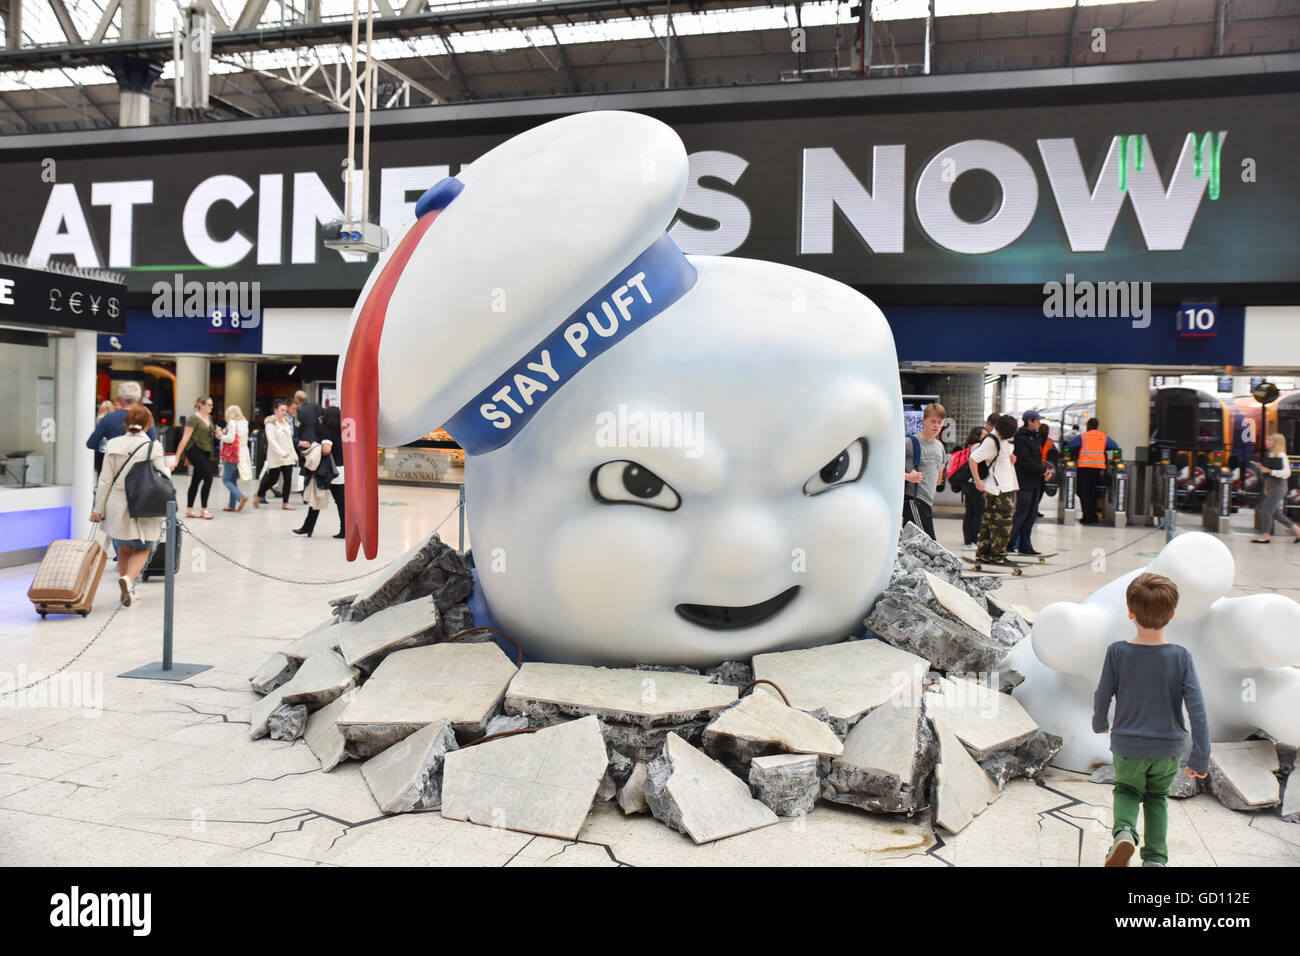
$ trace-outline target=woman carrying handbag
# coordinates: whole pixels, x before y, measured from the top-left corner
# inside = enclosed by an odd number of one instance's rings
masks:
[[[212,421],[213,399],[207,394],[196,399],[192,414],[187,420],[181,440],[176,453],[176,461],[180,461],[182,454],[188,449],[188,458],[192,471],[187,496],[186,517],[196,517],[193,510],[196,495],[200,495],[202,519],[210,519],[214,516],[207,509],[208,498],[215,470],[212,458],[214,440],[219,442],[223,437],[222,429]]]
[[[166,490],[174,499],[174,491],[168,478],[161,445],[149,439],[146,433],[153,423],[152,415],[145,406],[131,406],[125,421],[127,433],[112,439],[106,445],[104,466],[100,475],[91,522],[100,523],[117,548],[117,564],[122,600],[128,607],[135,599],[134,582],[147,562],[152,549],[161,536],[161,502],[153,499],[165,497]],[[157,471],[157,477],[148,474],[132,477],[137,466]],[[142,490],[149,500],[140,508]],[[162,489],[157,482],[165,482],[168,488]]]
[[[240,511],[247,504],[248,496],[242,494],[238,482],[252,477],[248,448],[248,423],[239,406],[230,405],[225,408],[226,426],[223,435],[220,455],[222,463],[222,481],[229,493],[229,504],[222,511],[233,512]]]

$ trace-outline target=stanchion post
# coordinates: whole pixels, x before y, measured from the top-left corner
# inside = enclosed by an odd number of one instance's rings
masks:
[[[459,526],[458,539],[458,553],[462,555],[465,553],[465,495],[464,486],[463,484],[458,487],[458,522]]]
[[[121,674],[120,677],[172,681],[182,681],[209,668],[213,665],[173,663],[174,597],[175,574],[178,557],[178,524],[176,503],[173,498],[166,505],[163,546],[164,550],[165,580],[162,661],[149,664]]]

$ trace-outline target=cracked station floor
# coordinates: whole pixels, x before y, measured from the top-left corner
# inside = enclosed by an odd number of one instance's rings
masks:
[[[376,569],[421,539],[456,503],[452,491],[386,486],[381,489],[381,561],[347,565],[331,514],[321,519],[318,538],[302,539],[289,533],[304,515],[273,507],[190,521],[177,587],[175,660],[213,665],[184,683],[122,679],[115,675],[160,658],[163,585],[139,584],[142,601],[113,615],[117,590],[110,568],[91,616],[37,618],[25,596],[35,566],[0,569],[0,671],[21,685],[66,663],[108,622],[101,636],[45,690],[0,700],[0,863],[11,865],[424,865],[543,866],[698,865],[1099,866],[1110,843],[1111,789],[1051,768],[1035,781],[1012,781],[997,801],[957,836],[931,830],[925,813],[908,821],[821,802],[809,816],[700,847],[647,816],[625,817],[614,803],[597,805],[576,841],[557,840],[441,819],[437,811],[380,815],[354,761],[325,775],[306,744],[247,739],[248,708],[255,699],[246,679],[269,654],[328,616],[327,600],[357,589],[341,579]],[[1042,525],[1034,534],[1039,550],[1062,552],[1047,566],[1007,580],[1001,595],[1036,609],[1055,600],[1078,600],[1112,577],[1148,562],[1163,542],[1162,532]],[[1239,814],[1205,795],[1171,803],[1170,865],[1300,866],[1300,825],[1284,823],[1276,814]],[[1300,551],[1279,538],[1269,547],[1248,544],[1248,513],[1235,519],[1241,528],[1226,538],[1238,562],[1238,594],[1271,589],[1300,600]],[[939,539],[952,550],[960,546],[960,521],[939,519]],[[238,568],[217,553],[279,578],[274,581]],[[79,701],[68,699],[74,682],[91,693]],[[444,525],[444,540],[456,542],[455,517]],[[1099,568],[1093,549],[1114,551]],[[329,580],[323,587],[291,582]]]

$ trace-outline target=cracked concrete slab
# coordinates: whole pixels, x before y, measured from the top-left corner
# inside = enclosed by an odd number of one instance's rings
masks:
[[[360,621],[351,621],[339,624],[338,649],[348,663],[356,666],[404,648],[431,643],[439,634],[440,616],[432,599],[423,598],[392,606],[376,612]]]
[[[423,726],[445,719],[450,721],[462,742],[482,736],[516,670],[514,664],[493,643],[471,644],[452,643],[431,645],[396,651],[385,658],[355,696],[350,706],[338,719],[338,728],[349,741],[361,745],[358,753],[369,756],[411,734]]]
[[[669,826],[686,834],[698,845],[778,823],[778,819],[771,809],[753,798],[747,785],[720,763],[711,759],[673,732],[666,736],[664,753],[649,766],[644,798],[654,816]]]
[[[866,713],[889,700],[895,693],[905,689],[914,701],[919,698],[921,680],[929,669],[929,662],[918,656],[894,647],[881,640],[867,639],[800,650],[760,654],[753,659],[755,677],[771,680],[783,690],[794,707],[802,711],[814,711],[824,706],[834,727],[841,736]]]
[[[1286,781],[1281,810],[1282,819],[1287,822],[1300,823],[1300,771],[1293,768]]]
[[[318,709],[340,697],[355,684],[360,671],[346,664],[336,650],[326,649],[318,652],[304,662],[292,679],[253,704],[250,715],[250,738],[257,739],[269,733],[269,718],[283,705],[305,704],[309,712]]]
[[[873,811],[910,814],[922,807],[928,799],[927,785],[934,763],[933,738],[920,706],[896,699],[866,714],[850,731],[845,741],[843,754],[832,762],[822,786],[822,796],[831,801]]]
[[[264,695],[283,685],[293,676],[302,663],[301,659],[291,659],[282,653],[276,652],[269,657],[249,679],[251,688],[254,692]]]
[[[405,813],[415,809],[436,809],[441,803],[442,778],[445,756],[458,747],[450,722],[443,720],[428,725],[364,762],[361,767],[362,776],[381,811],[387,814]]]
[[[985,598],[993,615],[999,618],[1007,612],[1012,610],[1032,627],[1036,617],[1036,612],[1022,604],[1009,601],[993,592],[987,592]]]
[[[937,757],[934,775],[934,801],[933,818],[934,824],[954,834],[958,833],[1000,796],[998,789],[968,752],[944,717],[932,714],[929,718],[937,739]]]
[[[338,649],[339,632],[335,629],[335,620],[331,618],[315,627],[304,635],[282,648],[281,653],[293,660],[303,661],[322,650]]]
[[[1275,774],[1279,767],[1277,752],[1273,744],[1264,739],[1240,742],[1211,743],[1210,753],[1209,789],[1224,806],[1236,810],[1258,810],[1278,805],[1281,801],[1280,783]]]
[[[593,804],[609,761],[597,718],[589,716],[531,733],[501,738],[447,754],[443,765],[442,818],[461,821],[569,840],[576,839]]]
[[[328,772],[345,759],[346,739],[337,727],[336,721],[351,702],[348,696],[344,695],[309,716],[303,736],[308,746],[320,761],[322,771]]]
[[[780,817],[805,816],[813,809],[820,789],[820,780],[818,772],[818,756],[811,754],[775,754],[753,758],[749,766],[747,779],[754,797]]]
[[[959,739],[970,748],[976,761],[984,761],[1001,751],[1013,750],[1026,742],[1040,729],[1016,698],[977,682],[955,677],[939,677],[925,693],[926,714],[941,716]]]
[[[992,619],[987,611],[982,607],[965,591],[951,584],[928,571],[923,571],[924,577],[935,599],[943,609],[987,638],[991,636]]]
[[[750,762],[757,756],[779,753],[812,754],[833,757],[843,754],[844,746],[826,724],[814,717],[786,705],[772,689],[759,684],[745,697],[721,713],[703,732],[703,748],[709,756],[720,761],[738,775],[747,776]]]

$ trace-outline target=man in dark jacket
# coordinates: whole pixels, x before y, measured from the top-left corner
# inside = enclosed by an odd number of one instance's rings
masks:
[[[100,451],[102,442],[126,434],[126,416],[130,409],[142,401],[142,388],[138,382],[127,381],[121,383],[118,390],[118,399],[120,407],[106,414],[98,422],[94,431],[86,442],[86,447],[94,451]],[[157,439],[156,430],[151,426],[147,433],[150,439]]]
[[[1019,488],[1010,539],[1011,547],[1018,548],[1018,553],[1024,555],[1036,555],[1040,553],[1033,549],[1031,538],[1032,528],[1036,520],[1038,504],[1043,494],[1045,467],[1042,457],[1042,446],[1038,432],[1041,414],[1035,410],[1025,411],[1022,417],[1023,426],[1014,435],[1013,449],[1016,475]]]

